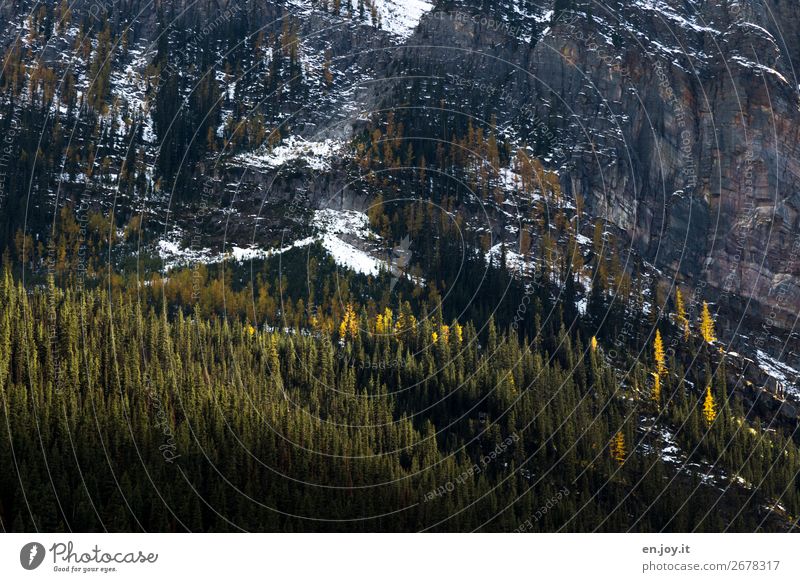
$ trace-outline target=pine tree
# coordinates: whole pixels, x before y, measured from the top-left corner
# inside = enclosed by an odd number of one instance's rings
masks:
[[[701,334],[705,342],[710,344],[716,341],[714,322],[709,309],[707,302],[704,302],[701,318]]]
[[[201,273],[201,282],[221,286],[199,302],[191,300],[191,269],[173,271],[167,281],[153,277],[151,286],[112,284],[100,279],[77,292],[53,282],[28,289],[15,285],[7,257],[0,289],[0,371],[0,390],[6,406],[7,439],[0,440],[0,467],[12,466],[11,445],[21,453],[31,509],[20,503],[20,478],[15,471],[0,471],[0,511],[3,523],[17,530],[33,528],[95,530],[103,523],[115,531],[136,528],[132,514],[149,530],[194,529],[228,531],[227,519],[248,530],[291,531],[317,527],[304,519],[294,519],[248,502],[244,494],[339,520],[336,527],[350,528],[348,518],[370,508],[410,507],[387,522],[352,522],[352,528],[421,529],[450,514],[459,501],[486,497],[485,508],[513,506],[521,491],[546,492],[553,483],[552,477],[536,486],[520,469],[530,453],[531,467],[548,463],[550,454],[569,450],[562,463],[582,500],[570,495],[541,522],[543,529],[558,528],[559,511],[568,516],[587,503],[580,527],[627,529],[634,514],[641,528],[712,529],[719,526],[705,519],[707,495],[694,502],[673,488],[656,503],[657,515],[650,520],[647,508],[673,469],[658,461],[631,480],[625,511],[615,511],[621,490],[594,497],[588,492],[607,479],[607,470],[632,461],[632,469],[643,466],[646,456],[632,455],[633,431],[608,432],[641,403],[614,398],[614,369],[601,357],[594,337],[588,362],[582,361],[581,331],[542,320],[543,306],[539,296],[530,301],[530,332],[545,339],[522,343],[528,331],[515,335],[501,312],[490,318],[489,329],[476,330],[475,319],[465,312],[462,325],[419,302],[401,300],[396,319],[384,300],[370,299],[363,309],[354,298],[369,296],[350,279],[339,288],[323,279],[307,309],[291,286],[257,280],[256,316],[247,308],[253,288],[234,291],[231,278]],[[785,491],[786,514],[800,515],[800,499],[789,485],[800,469],[797,444],[778,433],[747,428],[725,433],[726,451],[715,457],[728,472],[763,484],[763,491]],[[680,383],[665,423],[688,427],[675,436],[683,447],[712,453],[718,439],[703,442],[703,428],[718,419],[736,418],[744,428],[748,423],[739,401],[728,414],[724,366],[703,381],[709,388],[691,401]],[[82,495],[81,476],[62,464],[64,436],[73,432],[88,452],[104,448],[124,471],[111,494],[95,496],[93,508]],[[407,504],[474,466],[504,435],[520,438],[479,476],[456,483],[457,496],[438,496],[435,503]],[[668,386],[657,372],[637,367],[634,385],[646,392],[650,371],[654,382],[646,407],[651,413]],[[85,455],[82,466],[93,487],[107,488],[105,456]],[[162,455],[164,445],[191,482],[201,485],[214,513],[197,503],[197,491],[179,481]],[[468,508],[445,526],[450,530],[473,529],[485,520],[484,511]],[[141,487],[146,472],[163,495],[167,511],[155,511]],[[321,475],[342,489],[296,488],[280,475],[308,482]],[[373,330],[405,329],[403,336],[379,339],[358,335],[361,323]],[[508,528],[532,510],[525,504],[507,518],[498,515],[497,529]],[[361,487],[378,479],[387,485],[370,495],[352,495],[352,486]],[[47,473],[40,456],[29,452],[42,449],[53,463],[47,488],[37,485]],[[47,321],[56,307],[57,351],[51,350]],[[470,300],[484,322],[494,298]],[[214,463],[231,483],[208,478],[207,463]],[[262,313],[269,313],[276,330],[264,334]],[[606,444],[610,456],[604,464],[591,463]],[[353,343],[342,350],[335,345],[339,320],[342,340]],[[171,432],[152,431],[154,415]],[[281,328],[305,329],[310,321],[314,333],[285,332]],[[416,421],[412,412],[425,408],[427,419]],[[663,516],[678,514],[681,521],[664,523]],[[408,478],[429,466],[418,483]],[[57,383],[68,390],[60,396],[52,392]],[[475,427],[486,433],[481,442],[475,441]],[[437,346],[425,351],[435,330]],[[380,450],[402,451],[395,455],[375,455]],[[741,520],[761,519],[747,510]],[[684,376],[675,357],[675,378]],[[229,495],[231,484],[244,495]],[[369,370],[351,363],[373,363]],[[434,438],[446,426],[447,437]],[[331,451],[333,459],[313,451]],[[391,360],[398,365],[374,367]],[[609,412],[592,422],[601,409]]]
[[[107,110],[106,100],[110,90],[110,82],[112,50],[111,35],[110,29],[107,25],[98,35],[97,40],[97,50],[96,48],[94,59],[91,63],[90,70],[89,103],[94,109],[103,113]]]
[[[327,88],[332,88],[334,80],[333,74],[331,70],[331,56],[330,49],[325,50],[325,58],[323,66],[323,80]]]

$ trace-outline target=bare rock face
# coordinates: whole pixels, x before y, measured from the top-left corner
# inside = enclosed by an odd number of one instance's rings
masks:
[[[682,2],[618,4],[622,22],[635,23],[636,32],[630,35],[641,46],[632,46],[625,37],[618,44],[622,66],[608,74],[597,61],[600,50],[569,36],[569,24],[553,30],[555,45],[576,53],[578,65],[587,62],[589,80],[597,87],[596,98],[608,96],[628,122],[619,124],[623,143],[612,149],[617,162],[608,164],[612,178],[601,185],[590,171],[582,184],[599,213],[630,232],[633,245],[658,266],[679,274],[692,287],[706,287],[702,294],[707,300],[741,302],[742,298],[753,298],[751,306],[789,318],[797,310],[799,266],[796,261],[798,228],[797,167],[797,130],[798,100],[789,56],[769,30],[768,14],[745,3],[730,6],[695,3],[696,13],[686,9],[692,5]],[[550,63],[541,69],[543,79],[559,75],[558,66]],[[632,87],[621,93],[616,87],[625,85],[629,75]],[[594,20],[601,34],[602,21]],[[539,49],[545,52],[547,38]]]
[[[800,43],[796,35],[781,32],[797,30],[798,12],[788,1],[723,0],[717,4],[698,0],[613,0],[602,3],[573,1],[557,17],[545,6],[532,6],[524,22],[539,23],[532,34],[521,25],[496,26],[517,9],[450,3],[442,6],[449,18],[436,13],[426,16],[410,44],[435,42],[438,65],[454,76],[477,77],[502,86],[515,97],[500,115],[512,120],[522,115],[548,121],[565,156],[561,161],[565,187],[586,197],[590,211],[625,231],[633,248],[667,275],[675,275],[682,285],[695,289],[694,300],[716,302],[736,316],[746,310],[782,327],[790,327],[800,305],[799,132],[800,104],[793,64],[800,62]]]

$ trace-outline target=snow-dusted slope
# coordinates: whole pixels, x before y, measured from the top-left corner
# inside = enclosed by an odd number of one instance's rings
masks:
[[[423,15],[433,10],[433,4],[422,0],[364,0],[364,23],[375,25],[401,39],[409,38],[419,23]],[[297,9],[299,14],[308,14],[315,8],[309,0],[290,0],[290,5]],[[341,7],[339,14],[344,17],[348,16],[346,9]],[[374,6],[376,21],[372,16],[372,6]]]
[[[420,0],[374,0],[375,5],[377,10],[380,15],[382,28],[400,37],[405,38],[411,35],[422,17],[425,13],[430,12],[433,8],[433,4]]]
[[[255,152],[250,152],[238,155],[234,158],[233,162],[242,165],[261,170],[278,168],[290,161],[303,159],[311,169],[320,171],[328,168],[330,159],[342,151],[343,145],[332,140],[319,141],[307,141],[297,136],[290,136],[285,143],[272,149],[265,149]]]
[[[241,262],[268,258],[288,251],[294,248],[301,248],[319,241],[338,266],[363,274],[375,276],[382,271],[387,271],[391,268],[385,261],[375,257],[375,242],[381,238],[370,230],[367,215],[359,211],[324,209],[315,211],[313,222],[316,234],[293,242],[281,248],[265,249],[253,246],[243,247],[233,245],[224,253],[213,254],[209,248],[199,249],[185,248],[180,245],[181,232],[176,230],[158,243],[157,250],[167,269],[198,263],[216,263],[225,260],[233,260]]]

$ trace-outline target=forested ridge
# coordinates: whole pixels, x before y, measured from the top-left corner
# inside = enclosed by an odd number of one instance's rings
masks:
[[[798,448],[786,432],[749,427],[738,399],[730,396],[719,366],[709,365],[714,353],[699,346],[709,366],[701,374],[709,390],[692,391],[680,380],[683,364],[656,351],[649,361],[661,380],[656,394],[643,363],[621,384],[597,338],[583,339],[579,330],[547,329],[532,340],[494,322],[445,321],[437,314],[414,313],[409,303],[368,313],[367,308],[348,302],[331,331],[310,313],[300,329],[290,330],[145,299],[134,285],[109,294],[106,287],[56,286],[53,281],[29,290],[13,278],[7,262],[0,287],[0,382],[5,432],[0,451],[0,516],[4,530],[88,531],[303,531],[514,530],[527,521],[540,531],[659,530],[782,529],[797,513]],[[643,430],[656,415],[676,430],[677,445],[692,452],[690,468],[678,474],[660,455],[659,435]],[[726,484],[704,485],[702,463],[727,476]],[[665,326],[665,333],[683,333],[679,326]],[[534,300],[526,317],[537,318]]]

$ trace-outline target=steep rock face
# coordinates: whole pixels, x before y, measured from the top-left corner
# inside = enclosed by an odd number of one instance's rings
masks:
[[[430,98],[412,75],[442,80],[453,110],[487,125],[494,115],[499,124],[526,141],[549,135],[546,159],[561,170],[564,188],[587,199],[588,211],[624,230],[632,247],[667,276],[675,275],[682,285],[695,289],[693,306],[703,299],[720,304],[734,315],[747,310],[788,328],[800,304],[800,242],[799,143],[797,81],[793,64],[800,61],[800,41],[794,32],[800,25],[796,5],[788,0],[723,0],[715,3],[698,0],[568,0],[438,1],[407,39],[332,15],[310,0],[293,0],[283,3],[223,0],[146,3],[142,0],[82,0],[70,6],[77,17],[136,23],[135,36],[152,51],[166,22],[178,31],[184,24],[227,26],[230,20],[246,19],[255,29],[290,15],[299,21],[308,68],[320,67],[325,51],[330,51],[337,88],[317,91],[288,123],[289,130],[311,139],[347,139],[361,112],[407,106],[419,107],[418,123],[424,127],[442,103]],[[22,22],[30,7],[19,2],[4,4],[0,11],[9,21]],[[300,188],[289,179],[285,187],[270,187],[268,196],[285,202]],[[311,204],[327,196],[328,186],[308,186]],[[255,176],[254,196],[268,188]],[[449,139],[446,126],[439,137]]]
[[[532,6],[523,21],[539,25],[533,35],[508,17],[510,7],[483,8],[447,2],[425,18],[409,44],[436,45],[426,70],[502,86],[510,106],[495,109],[508,121],[534,117],[548,121],[564,154],[561,164],[566,188],[585,197],[592,212],[624,230],[636,252],[695,291],[695,302],[705,299],[739,314],[746,308],[782,326],[790,326],[800,302],[799,226],[798,99],[792,59],[798,56],[797,36],[780,33],[792,29],[798,17],[788,2],[710,2],[667,0],[638,0],[631,2],[573,3],[555,19],[547,6]],[[477,99],[490,100],[486,90],[461,82]]]
[[[702,295],[711,300],[727,298],[739,304],[742,296],[755,298],[755,303],[791,314],[797,306],[798,266],[792,249],[798,226],[797,174],[797,95],[792,83],[791,63],[770,34],[759,12],[697,4],[692,15],[684,3],[640,3],[617,6],[624,22],[635,23],[633,35],[644,47],[630,47],[624,37],[621,44],[623,66],[619,75],[597,72],[605,64],[591,48],[562,33],[565,27],[554,29],[555,42],[578,52],[580,62],[587,62],[598,96],[613,95],[628,72],[636,87],[619,96],[619,110],[629,121],[620,125],[625,144],[615,147],[617,160],[625,160],[630,150],[631,167],[612,166],[611,188],[604,188],[590,177],[582,182],[596,208],[631,233],[635,246],[657,265],[681,274],[690,286],[709,286]],[[541,71],[542,78],[562,74],[549,58],[549,67]]]

